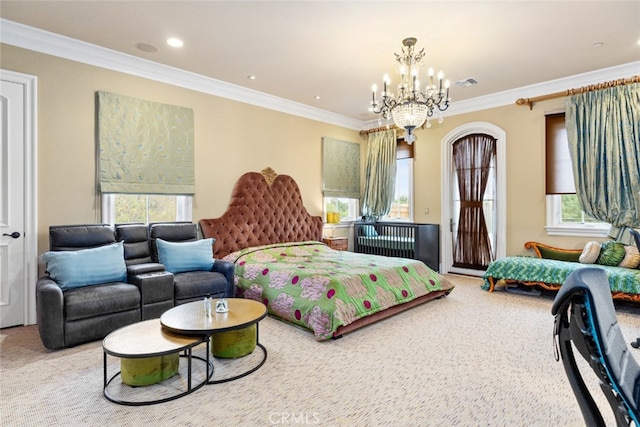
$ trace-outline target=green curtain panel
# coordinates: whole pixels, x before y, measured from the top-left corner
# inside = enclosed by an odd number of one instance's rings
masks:
[[[195,193],[194,167],[194,115],[192,109],[143,100],[107,92],[97,91],[98,127],[97,132],[99,173],[98,171],[99,191],[103,193],[158,194],[191,195]]]
[[[324,137],[322,138],[323,154],[323,193],[324,197],[330,197],[360,199],[360,144]]]
[[[584,211],[598,220],[607,222],[618,228],[629,227],[636,228],[640,227],[640,84],[633,83],[575,95],[568,98],[566,104],[566,125],[569,148],[571,156],[577,195]]]
[[[377,219],[387,214],[389,211],[393,201],[395,193],[396,159],[396,130],[387,130],[369,134],[365,176],[365,185],[363,198],[361,202],[361,207],[362,215],[369,218]]]

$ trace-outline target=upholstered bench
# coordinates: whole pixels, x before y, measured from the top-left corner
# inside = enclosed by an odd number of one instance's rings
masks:
[[[640,302],[640,269],[632,268],[581,263],[577,261],[583,250],[564,250],[533,242],[526,242],[525,248],[534,250],[538,257],[518,256],[511,256],[496,260],[490,263],[484,275],[483,289],[493,292],[498,282],[505,284],[521,284],[527,286],[539,286],[544,289],[557,291],[572,272],[580,268],[593,267],[603,269],[607,274],[613,298]],[[542,258],[542,256],[560,257],[564,259],[554,259]]]

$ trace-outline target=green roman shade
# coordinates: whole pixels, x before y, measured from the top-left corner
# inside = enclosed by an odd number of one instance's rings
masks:
[[[190,195],[195,193],[194,166],[194,117],[192,109],[143,100],[107,92],[99,91],[97,95],[97,109],[98,175],[99,191],[103,193],[156,194]]]
[[[330,197],[360,199],[360,144],[324,137],[322,138],[323,152],[323,197]]]

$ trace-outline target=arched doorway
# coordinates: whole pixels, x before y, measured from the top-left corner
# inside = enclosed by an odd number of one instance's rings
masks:
[[[485,192],[486,200],[485,206],[490,206],[490,212],[485,212],[491,239],[491,249],[495,258],[505,257],[506,249],[506,134],[501,128],[487,122],[473,122],[458,127],[447,134],[442,141],[443,186],[442,193],[442,231],[441,235],[442,257],[442,271],[480,276],[485,272],[481,269],[469,268],[460,264],[454,266],[454,245],[458,236],[460,203],[457,176],[454,161],[454,144],[464,138],[475,134],[488,136],[495,140],[495,154],[492,175],[487,186],[490,190]]]

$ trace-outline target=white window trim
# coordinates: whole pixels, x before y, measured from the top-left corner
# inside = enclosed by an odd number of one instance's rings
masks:
[[[350,218],[340,218],[340,223],[335,224],[326,222],[327,215],[328,211],[327,212],[326,205],[327,197],[323,197],[323,216],[322,216],[325,226],[338,226],[342,224],[347,226],[356,221],[360,218],[359,213],[360,212],[359,199],[341,198],[337,199],[349,199],[353,205],[352,204],[354,216]],[[338,198],[336,197],[328,197],[331,198]]]
[[[546,195],[546,224],[545,228],[548,235],[586,237],[607,237],[610,226],[609,224],[589,224],[567,223],[565,224],[559,223],[560,211],[561,208],[559,195]]]
[[[415,162],[414,158],[409,158],[408,166],[409,170],[409,176],[410,180],[409,185],[409,204],[408,208],[409,212],[409,218],[390,218],[386,216],[381,219],[381,221],[389,222],[410,223],[414,223],[414,190],[415,186],[414,181],[414,162]]]
[[[176,221],[192,221],[192,196],[180,195],[182,196],[176,196]],[[102,211],[102,223],[114,225],[115,223],[115,194],[110,193],[108,194],[103,193],[101,197]]]

